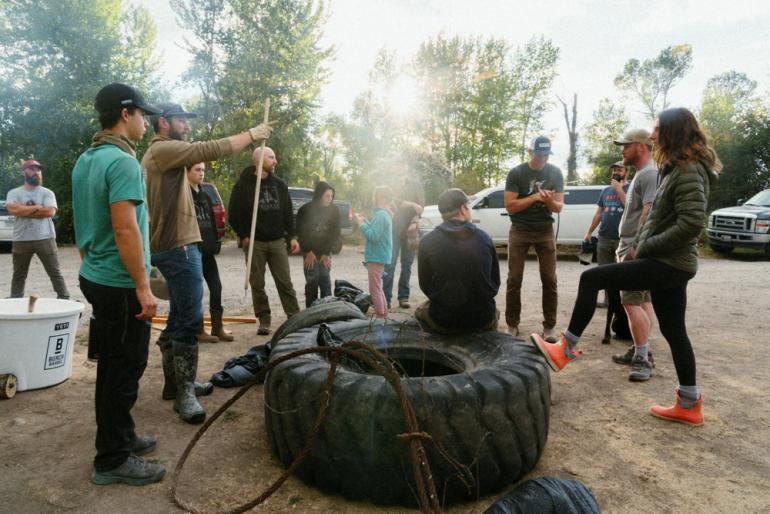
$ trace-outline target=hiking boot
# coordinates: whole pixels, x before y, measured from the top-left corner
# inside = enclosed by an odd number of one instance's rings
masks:
[[[676,403],[670,407],[654,406],[650,408],[650,413],[654,416],[663,419],[676,422],[697,426],[703,425],[704,419],[702,412],[702,408],[703,396],[701,395],[695,402],[692,408],[684,408],[681,404],[682,401],[678,389],[676,390]]]
[[[257,335],[269,335],[271,331],[270,329],[270,325],[266,325],[260,324],[257,331]]]
[[[508,334],[513,335],[511,336],[518,337],[519,335],[519,331],[518,326],[510,325],[508,325],[506,330]]]
[[[557,343],[559,339],[557,334],[555,330],[552,328],[544,328],[542,336],[547,342],[552,343]]]
[[[207,415],[195,396],[194,379],[197,371],[198,351],[198,346],[174,341],[173,346],[174,355],[173,359],[177,396],[174,402],[174,409],[183,421],[194,424],[202,423]]]
[[[625,354],[616,354],[611,357],[613,362],[620,364],[627,365],[631,365],[633,358],[635,354],[635,346],[631,345]],[[655,363],[652,350],[648,351],[648,360],[652,367],[655,368]]]
[[[107,485],[117,483],[122,483],[137,486],[147,485],[161,481],[166,472],[165,466],[159,464],[151,463],[140,457],[130,454],[127,460],[122,464],[112,470],[100,472],[94,469],[90,478],[92,483],[99,485]]]
[[[408,309],[410,308],[410,304],[408,299],[398,299],[399,305],[400,308]]]
[[[638,355],[634,355],[631,362],[631,370],[628,377],[631,382],[641,382],[649,380],[653,373],[653,365],[647,360]]]
[[[161,337],[157,343],[161,350],[162,356],[162,363],[164,378],[164,385],[162,391],[162,400],[172,400],[176,399],[177,391],[175,380],[175,375],[173,359],[174,359],[171,341],[168,337]],[[194,384],[195,396],[207,396],[213,393],[214,387],[211,382],[200,383],[196,382]]]
[[[146,437],[136,436],[136,439],[135,439],[130,452],[137,456],[142,456],[147,454],[151,452],[155,449],[156,445],[156,438],[149,436]]]
[[[220,341],[227,342],[231,342],[235,340],[232,334],[224,329],[222,319],[223,317],[221,312],[216,313],[211,313],[211,335],[217,337]]]
[[[202,321],[196,336],[196,340],[197,339],[199,343],[215,343],[219,342],[219,338],[213,335],[211,335],[205,332],[204,325]]]
[[[530,339],[535,346],[543,355],[551,368],[557,372],[564,368],[568,363],[582,355],[582,350],[572,350],[567,342],[566,337],[562,334],[560,342],[554,343],[550,343],[538,334],[531,334]]]

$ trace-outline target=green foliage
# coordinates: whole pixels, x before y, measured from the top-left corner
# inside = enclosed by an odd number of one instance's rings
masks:
[[[582,137],[584,142],[582,154],[592,168],[592,172],[588,180],[589,184],[606,184],[610,182],[611,173],[609,166],[621,158],[620,147],[612,142],[619,137],[628,126],[629,122],[628,118],[623,107],[615,104],[607,97],[600,101],[598,108],[593,113],[593,120],[584,127]]]
[[[201,94],[193,106],[200,111],[202,120],[194,134],[196,138],[223,137],[243,130],[262,122],[265,97],[271,97],[270,119],[274,122],[274,131],[269,143],[276,153],[279,163],[277,174],[293,183],[307,184],[310,177],[319,171],[310,157],[314,150],[312,132],[318,94],[327,74],[323,64],[333,53],[332,49],[322,47],[320,40],[325,19],[324,3],[293,0],[175,0],[172,4],[180,24],[191,29],[195,36],[185,41],[195,57],[185,77],[196,85]],[[243,167],[252,163],[250,155],[245,152],[231,159],[224,159],[212,168],[215,180],[222,184],[235,181]]]
[[[767,105],[762,105],[759,98],[755,95],[756,83],[744,74],[732,71],[710,78],[704,91],[700,112],[700,122],[707,134],[724,167],[718,186],[711,193],[711,207],[716,208],[733,205],[740,199],[746,199],[770,184],[770,111]]]
[[[650,119],[654,121],[658,112],[668,107],[668,94],[671,88],[680,81],[692,66],[692,46],[685,44],[666,47],[654,59],[646,59],[642,62],[634,58],[627,61],[622,72],[615,77],[614,84],[622,91],[635,94],[643,104]]]
[[[154,46],[155,27],[145,9],[132,7],[125,9],[121,0],[39,2],[30,0],[14,0],[0,4],[0,88],[3,96],[0,105],[0,165],[16,177],[20,160],[34,157],[44,165],[44,183],[56,193],[59,206],[57,227],[60,240],[72,240],[71,199],[71,171],[79,154],[86,149],[97,127],[93,105],[94,96],[102,86],[115,81],[130,83],[146,91],[157,64],[151,59]],[[2,185],[19,180],[3,178]]]

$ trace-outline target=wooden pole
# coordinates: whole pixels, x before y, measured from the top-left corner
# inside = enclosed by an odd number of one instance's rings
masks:
[[[246,270],[244,286],[244,294],[248,292],[250,271],[252,262],[254,241],[254,236],[257,218],[261,185],[261,179],[264,157],[264,152],[266,145],[266,139],[261,142],[261,151],[256,176],[257,178],[255,190],[253,209],[251,226]],[[270,99],[269,97],[265,99],[264,112],[264,123],[268,123],[269,119]]]

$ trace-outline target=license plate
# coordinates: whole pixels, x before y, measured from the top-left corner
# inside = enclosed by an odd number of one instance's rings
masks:
[[[732,241],[732,236],[728,235],[722,235],[721,238],[724,241]]]

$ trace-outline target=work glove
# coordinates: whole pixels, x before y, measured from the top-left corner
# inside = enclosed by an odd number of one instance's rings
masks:
[[[249,131],[252,141],[263,140],[269,138],[273,130],[269,123],[262,123],[254,127],[250,128]]]

